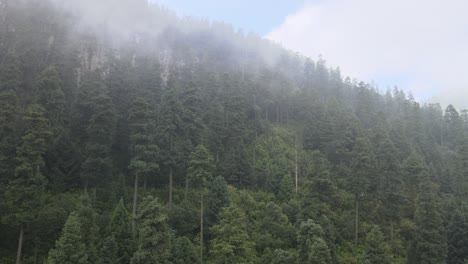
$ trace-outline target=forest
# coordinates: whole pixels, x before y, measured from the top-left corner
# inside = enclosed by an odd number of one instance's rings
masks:
[[[225,23],[190,17],[181,17],[166,8],[140,0],[96,1],[21,0],[0,0],[0,264],[96,264],[197,263],[228,264],[322,264],[351,263],[468,264],[468,110],[415,101],[411,93],[397,87],[389,88],[343,76],[339,68],[329,67],[323,57],[311,59],[250,33],[244,33]]]

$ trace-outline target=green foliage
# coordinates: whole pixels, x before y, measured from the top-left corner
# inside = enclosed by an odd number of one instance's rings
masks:
[[[392,263],[390,256],[391,256],[388,243],[386,242],[384,237],[378,226],[374,226],[367,235],[366,240],[366,248],[365,263],[377,263],[388,264]]]
[[[194,187],[199,188],[203,189],[208,187],[208,183],[212,181],[214,166],[214,162],[213,158],[211,154],[203,145],[198,145],[195,149],[190,156],[190,159],[188,163],[188,169],[187,173],[191,183]]]
[[[230,202],[230,198],[227,187],[226,183],[223,178],[223,177],[219,176],[214,178],[209,184],[208,192],[206,196],[206,225],[208,228],[212,226],[217,223],[218,223],[219,219],[219,215],[223,208],[229,206]]]
[[[121,199],[114,210],[109,227],[107,232],[109,236],[113,236],[115,240],[118,247],[117,253],[118,263],[129,263],[131,257],[134,249],[134,243],[131,226],[130,215],[125,207],[122,199]]]
[[[99,228],[97,224],[97,220],[98,216],[93,207],[90,199],[86,194],[80,198],[80,202],[76,210],[75,214],[79,221],[82,241],[84,242],[88,256],[88,260],[91,262],[95,262],[98,258],[97,245],[99,241]]]
[[[110,154],[116,122],[115,118],[115,114],[112,101],[106,92],[106,87],[100,82],[92,81],[82,84],[80,98],[80,113],[81,125],[85,126],[83,130],[85,141],[83,153],[85,157],[82,166],[81,176],[86,188],[89,185],[94,187],[100,183],[104,182],[110,177],[111,171],[111,159]]]
[[[96,263],[101,264],[110,264],[119,263],[118,250],[118,245],[113,235],[109,235],[111,236],[106,237],[102,243],[102,246],[100,250],[99,259]]]
[[[324,264],[331,263],[330,251],[327,244],[323,238],[324,234],[322,227],[314,222],[314,221],[309,219],[305,222],[301,223],[298,235],[298,239],[299,255],[301,263],[322,263]]]
[[[196,248],[192,242],[186,237],[177,237],[173,243],[172,247],[171,256],[171,263],[175,264],[198,263],[199,259],[198,254]]]
[[[152,195],[144,198],[143,202],[141,204],[141,209],[138,215],[138,221],[139,225],[137,249],[131,260],[131,264],[156,263],[168,263],[171,252],[171,238],[169,228],[167,224],[168,219],[166,209],[158,202],[157,198],[153,198]]]
[[[158,159],[159,149],[156,143],[155,135],[156,135],[154,118],[148,102],[142,98],[137,98],[132,103],[129,114],[130,132],[130,150],[132,158],[130,162],[129,169],[135,173],[145,175],[159,171]]]
[[[236,205],[231,205],[222,210],[220,217],[220,222],[211,228],[211,233],[213,234],[213,238],[211,242],[210,258],[210,263],[255,263],[256,257],[255,251],[253,250],[254,244],[251,240],[247,232],[246,215]]]
[[[425,181],[421,184],[420,191],[417,202],[417,206],[415,214],[416,229],[415,236],[415,255],[417,258],[418,263],[443,263],[446,261],[447,253],[447,240],[440,207],[440,203],[437,196],[438,191],[437,186],[433,183]]]
[[[398,87],[383,94],[372,84],[342,77],[339,69],[330,68],[322,57],[314,61],[281,48],[253,34],[242,34],[224,23],[212,23],[196,18],[180,18],[163,8],[138,0],[133,6],[137,12],[118,11],[123,0],[115,1],[113,7],[123,21],[134,21],[115,28],[110,17],[108,25],[94,25],[94,20],[86,19],[86,30],[82,30],[83,10],[74,10],[71,16],[65,7],[56,8],[55,1],[11,1],[0,1],[0,215],[0,263],[13,263],[18,247],[18,231],[23,230],[22,263],[41,263],[47,256],[63,228],[64,232],[53,254],[61,254],[72,243],[82,244],[89,263],[175,263],[197,263],[199,252],[207,252],[206,262],[216,263],[445,263],[466,263],[466,202],[468,198],[468,111],[449,105],[444,111],[439,104],[421,104]],[[117,199],[129,200],[135,181],[145,181],[139,193],[153,196],[137,207],[140,212],[135,234],[131,230],[131,219],[122,201],[116,205]],[[206,228],[202,248],[197,245],[202,217]],[[160,24],[163,31],[140,31]],[[71,211],[75,219],[63,227]],[[165,213],[169,188],[170,212]],[[296,171],[299,187],[296,194],[294,187]],[[64,240],[65,234],[82,242]],[[171,175],[170,186],[163,175]],[[83,188],[86,195],[77,202]]]
[[[468,223],[465,216],[463,212],[457,211],[453,216],[447,228],[448,247],[447,262],[449,264],[463,264],[464,260],[468,260]]]
[[[74,214],[71,214],[68,219],[63,229],[62,235],[56,243],[55,248],[50,251],[47,261],[48,264],[85,264],[89,263],[85,245],[81,235],[80,225],[78,217]]]
[[[48,121],[44,116],[44,109],[36,104],[27,109],[24,118],[26,129],[25,134],[22,138],[22,143],[17,149],[17,154],[18,164],[15,170],[15,175],[9,182],[6,189],[5,196],[9,198],[7,202],[8,214],[3,219],[14,225],[23,225],[29,223],[34,220],[42,204],[45,185],[45,179],[40,170],[44,165],[43,156],[46,149],[47,140],[50,138],[51,133],[48,126]]]

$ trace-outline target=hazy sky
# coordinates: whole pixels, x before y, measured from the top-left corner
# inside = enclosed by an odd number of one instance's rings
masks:
[[[181,14],[206,17],[231,23],[245,32],[252,31],[282,44],[287,48],[300,52],[315,59],[321,54],[331,66],[339,66],[344,74],[365,81],[373,81],[378,84],[381,90],[396,85],[405,90],[411,90],[417,99],[439,101],[444,104],[453,103],[458,107],[468,107],[468,29],[468,1],[464,0],[294,0],[250,0],[225,1],[207,0],[159,0],[158,2],[175,10]]]

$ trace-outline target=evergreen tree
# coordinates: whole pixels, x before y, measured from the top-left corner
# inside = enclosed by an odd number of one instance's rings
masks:
[[[134,249],[134,243],[131,226],[130,216],[123,202],[122,198],[117,205],[112,215],[111,221],[109,225],[108,234],[114,237],[115,240],[118,247],[117,253],[118,263],[129,263],[131,257]]]
[[[294,183],[292,177],[289,175],[285,175],[282,179],[279,186],[278,194],[278,198],[282,201],[287,201],[292,198],[292,197],[294,193]]]
[[[308,221],[301,223],[300,228],[298,235],[298,239],[299,254],[301,263],[321,263],[326,264],[331,263],[330,251],[327,244],[323,238],[324,234],[322,227],[314,222],[314,221],[309,219]]]
[[[111,169],[111,161],[110,156],[111,146],[113,142],[113,136],[115,128],[115,114],[111,98],[107,95],[105,86],[101,82],[91,81],[83,84],[80,96],[83,104],[81,112],[81,118],[86,127],[84,132],[86,136],[84,153],[85,157],[82,167],[82,178],[86,192],[89,186],[96,188],[98,184],[102,183],[110,179]]]
[[[194,186],[200,189],[200,200],[201,204],[200,209],[200,254],[201,262],[203,262],[203,255],[204,223],[204,192],[205,192],[209,182],[211,182],[213,176],[212,175],[214,168],[214,162],[213,158],[207,149],[202,145],[198,145],[192,154],[191,154],[187,173],[190,180]]]
[[[375,157],[373,152],[367,139],[363,138],[359,138],[356,143],[356,145],[353,150],[353,155],[354,157],[351,165],[352,169],[352,173],[350,181],[350,187],[355,199],[355,241],[354,239],[355,247],[358,243],[359,225],[359,207],[360,201],[368,191],[369,186],[371,179],[375,172]]]
[[[224,263],[228,264],[241,263],[255,263],[256,257],[254,249],[254,244],[251,240],[248,233],[246,216],[239,208],[234,205],[230,205],[222,210],[220,218],[220,222],[211,228],[211,233],[213,234],[213,238],[211,242],[210,259],[210,263]]]
[[[45,111],[43,108],[37,105],[31,105],[26,111],[24,118],[26,129],[25,134],[22,138],[22,144],[16,149],[17,165],[14,176],[8,183],[5,194],[8,198],[6,206],[8,211],[5,217],[6,222],[14,226],[18,226],[20,230],[17,255],[17,263],[21,262],[24,233],[26,226],[34,220],[37,216],[38,212],[43,204],[43,199],[45,184],[45,179],[41,172],[44,163],[43,156],[47,146],[47,142],[51,135],[48,124],[48,120],[44,117]]]
[[[209,228],[215,224],[219,222],[219,215],[223,208],[227,207],[230,203],[230,199],[229,194],[226,183],[223,177],[217,176],[209,184],[208,192],[206,198],[206,226]]]
[[[95,263],[102,264],[110,264],[119,263],[118,252],[118,245],[113,235],[110,235],[105,238],[103,242],[101,247],[98,261]]]
[[[468,260],[468,223],[465,216],[461,211],[457,211],[452,218],[447,228],[448,248],[447,260],[447,264],[464,264],[464,260]]]
[[[17,60],[11,53],[4,58],[4,62],[1,66],[0,75],[0,186],[8,181],[12,174],[14,174],[15,164],[16,132],[17,131],[16,124],[16,120],[18,113],[18,98],[16,92],[20,84],[21,72],[19,68]]]
[[[135,176],[134,191],[132,217],[132,227],[135,231],[135,223],[138,194],[139,175],[144,176],[146,187],[146,179],[150,173],[154,173],[159,170],[159,166],[157,162],[159,149],[154,138],[156,133],[155,128],[155,120],[153,120],[152,114],[147,101],[143,98],[139,98],[134,100],[131,107],[129,115],[130,129],[130,145],[132,157],[131,159],[129,168]]]
[[[417,204],[415,215],[416,231],[415,235],[416,253],[418,263],[443,263],[446,261],[447,253],[447,242],[445,234],[445,230],[441,214],[440,205],[437,195],[438,190],[436,185],[426,180],[426,181],[421,184]]]
[[[85,264],[89,263],[85,245],[82,239],[81,234],[79,219],[75,214],[71,214],[66,222],[62,232],[62,236],[58,239],[56,243],[55,248],[50,251],[47,261],[48,264]]]
[[[164,207],[160,205],[157,199],[150,196],[144,198],[138,216],[139,227],[137,249],[131,260],[131,264],[158,263],[168,263],[171,251],[170,236],[170,232],[167,223],[168,218]]]
[[[97,224],[98,216],[93,207],[89,196],[85,195],[80,197],[80,201],[77,209],[75,213],[80,225],[81,237],[84,243],[88,257],[88,262],[95,262],[98,258],[97,246],[99,239],[99,228]]]
[[[175,264],[198,263],[198,256],[196,248],[192,242],[186,237],[177,237],[174,242],[172,246],[171,257],[171,263]]]
[[[65,109],[65,96],[62,88],[63,84],[58,73],[56,68],[50,67],[44,70],[39,78],[37,86],[37,94],[38,101],[45,109],[47,113],[47,117],[54,126],[55,130],[64,125]]]
[[[371,230],[367,235],[366,240],[366,248],[365,263],[373,264],[374,263],[390,264],[391,262],[389,247],[385,240],[383,235],[378,226],[374,226]]]

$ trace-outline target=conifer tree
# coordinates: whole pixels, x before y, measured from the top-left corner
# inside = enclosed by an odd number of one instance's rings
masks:
[[[465,216],[462,212],[458,211],[452,216],[452,218],[448,225],[447,230],[448,245],[447,264],[464,264],[464,260],[468,260],[468,223]]]
[[[172,247],[171,256],[171,262],[174,264],[197,263],[198,261],[198,256],[196,248],[194,244],[186,237],[177,237],[173,243]]]
[[[81,236],[83,242],[84,242],[89,262],[97,262],[98,256],[97,245],[99,241],[99,227],[97,224],[98,216],[96,212],[93,207],[91,200],[88,195],[83,195],[85,196],[80,197],[80,201],[77,210],[74,212],[80,224]]]
[[[171,251],[170,232],[167,222],[168,218],[165,208],[159,203],[157,199],[150,196],[144,198],[143,202],[141,204],[141,209],[138,214],[138,219],[139,227],[137,249],[131,260],[131,264],[160,263],[168,263]]]
[[[110,264],[119,263],[118,252],[118,246],[116,241],[113,235],[110,235],[105,238],[103,242],[101,247],[98,261],[95,263],[102,264]]]
[[[135,223],[138,194],[139,175],[146,177],[144,178],[146,187],[146,179],[150,173],[154,173],[159,170],[159,166],[157,162],[159,149],[154,138],[156,134],[155,127],[155,122],[148,103],[144,98],[139,98],[133,101],[129,114],[130,132],[130,152],[132,157],[130,163],[129,168],[135,176],[134,187],[134,191],[132,215],[132,228],[135,232]]]
[[[219,221],[219,215],[223,208],[227,207],[230,203],[230,199],[229,194],[226,183],[223,177],[217,176],[209,184],[208,192],[206,198],[206,225],[208,229]]]
[[[45,186],[45,179],[41,172],[44,165],[43,156],[46,150],[48,141],[51,135],[48,124],[48,120],[44,116],[46,111],[38,105],[31,105],[26,111],[24,118],[26,129],[25,134],[22,138],[22,144],[16,149],[17,165],[14,176],[8,183],[5,194],[8,199],[6,207],[8,208],[6,217],[6,221],[14,226],[18,226],[20,230],[17,255],[17,264],[21,263],[23,241],[25,228],[30,223],[35,219],[42,205]]]
[[[80,225],[78,217],[73,213],[72,213],[65,224],[61,236],[57,241],[54,249],[49,252],[49,255],[46,264],[85,264],[89,263],[85,245],[82,239],[81,234]]]
[[[358,243],[359,223],[359,206],[361,198],[367,193],[369,186],[371,178],[375,172],[375,157],[370,146],[370,144],[366,138],[359,138],[353,150],[353,155],[354,157],[351,165],[352,169],[352,173],[350,181],[350,187],[355,199],[355,247]]]
[[[37,86],[37,94],[38,101],[45,109],[47,113],[47,117],[54,127],[55,130],[64,125],[65,111],[65,96],[62,88],[63,84],[57,71],[56,67],[50,67],[44,70],[39,78]]]
[[[194,187],[200,189],[200,250],[200,254],[201,262],[203,262],[203,249],[204,227],[204,194],[205,190],[208,186],[208,182],[211,182],[213,175],[212,175],[214,168],[214,162],[213,158],[210,152],[202,145],[198,145],[190,157],[190,160],[188,166],[188,176]]]
[[[16,130],[16,124],[15,124],[18,112],[18,98],[16,92],[20,84],[21,72],[18,66],[17,59],[11,54],[7,54],[4,59],[4,63],[0,64],[1,68],[0,73],[0,186],[8,181],[8,175],[14,174],[15,164]]]
[[[446,261],[447,253],[447,241],[439,203],[437,195],[438,191],[437,186],[433,183],[426,180],[421,184],[420,188],[415,215],[416,230],[415,234],[416,252],[415,256],[417,257],[418,263],[426,263],[430,264],[443,263]]]
[[[298,240],[299,254],[301,263],[306,263],[310,264],[317,263],[321,263],[326,264],[331,263],[330,251],[327,244],[324,239],[324,233],[322,227],[314,222],[314,221],[309,219],[308,221],[301,223],[298,235]]]
[[[247,228],[247,221],[245,213],[236,206],[232,204],[228,207],[224,208],[221,214],[219,223],[211,228],[211,232],[213,235],[213,240],[211,241],[210,260],[213,263],[224,263],[228,264],[243,263],[255,263],[256,257],[254,249],[254,244],[249,236]]]
[[[129,263],[131,257],[134,249],[134,242],[132,233],[131,222],[131,218],[123,202],[122,198],[117,205],[112,215],[111,221],[109,227],[108,234],[114,237],[115,240],[118,247],[117,253],[118,263],[125,264]]]
[[[110,154],[116,122],[113,103],[106,91],[106,87],[100,82],[96,81],[90,81],[83,84],[80,96],[82,102],[81,117],[81,121],[86,126],[83,132],[86,134],[84,154],[85,158],[82,167],[82,179],[84,183],[85,194],[90,186],[94,189],[100,184],[104,182],[110,178],[111,172],[111,163]]]
[[[383,235],[378,226],[374,226],[371,230],[367,235],[366,240],[366,248],[365,263],[373,264],[374,263],[390,264],[391,263],[389,246],[386,242]]]

